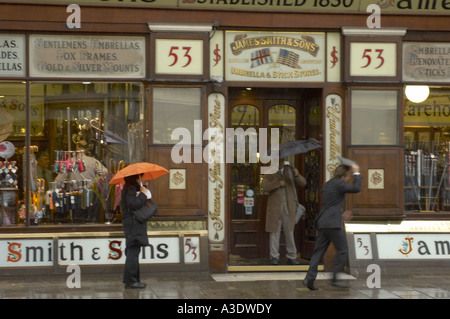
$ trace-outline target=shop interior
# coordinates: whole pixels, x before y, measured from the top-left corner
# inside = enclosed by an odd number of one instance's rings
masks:
[[[405,211],[433,213],[438,212],[450,212],[450,206],[450,89],[441,87],[413,86],[411,91],[416,94],[424,90],[423,96],[411,96],[411,93],[405,90],[404,133],[404,143],[405,151],[404,156],[405,178]]]

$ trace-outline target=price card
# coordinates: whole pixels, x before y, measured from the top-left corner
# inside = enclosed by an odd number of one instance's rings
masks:
[[[155,74],[169,74],[192,75],[199,75],[203,74],[203,40],[183,39],[156,39],[155,44],[156,49],[155,52]]]
[[[397,43],[359,42],[352,42],[350,45],[350,76],[397,76]]]

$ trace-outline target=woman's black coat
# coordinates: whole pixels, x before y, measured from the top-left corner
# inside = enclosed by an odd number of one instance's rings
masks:
[[[136,186],[132,185],[125,184],[124,189],[123,187],[121,198],[122,218],[122,222],[126,239],[126,245],[129,246],[135,245],[144,246],[149,246],[147,231],[147,223],[141,223],[134,218],[133,210],[139,209],[141,207],[145,204],[147,199],[146,195],[141,192],[137,197],[136,194],[139,190],[138,184],[136,182]]]

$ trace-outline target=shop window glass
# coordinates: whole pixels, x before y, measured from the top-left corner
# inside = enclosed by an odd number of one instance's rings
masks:
[[[198,126],[201,119],[201,88],[153,88],[153,142],[156,144],[175,144],[180,141],[171,139],[173,130],[177,128],[185,128],[189,130],[192,144],[194,144],[194,131],[202,132],[202,128]]]
[[[0,226],[18,225],[21,217],[18,213],[19,203],[23,203],[24,197],[24,166],[26,162],[24,157],[24,153],[26,129],[26,85],[23,83],[1,82],[0,85],[0,186]],[[32,114],[32,123],[38,127],[42,125],[42,108],[38,107]],[[40,136],[38,131],[34,131],[36,136]]]
[[[404,121],[405,169],[405,210],[427,212],[450,211],[450,94],[450,90],[445,89],[431,88],[429,97],[421,103],[415,103],[405,99]]]
[[[30,187],[31,205],[29,213],[30,225],[69,224],[99,223],[104,224],[121,222],[120,199],[120,190],[108,183],[113,174],[126,165],[144,160],[144,142],[145,132],[143,124],[144,114],[143,85],[133,83],[34,83],[30,84],[30,99],[31,121],[30,134],[32,147]],[[19,202],[18,214],[19,223],[24,223],[24,205]],[[21,122],[19,132],[27,127]]]
[[[256,107],[251,105],[244,104],[233,107],[231,111],[232,125],[232,129],[242,129],[245,140],[245,145],[240,144],[236,137],[234,141],[234,158],[231,167],[232,172],[231,179],[232,188],[231,189],[231,213],[232,219],[256,219],[260,217],[258,215],[260,204],[259,196],[260,192],[260,169],[259,164],[255,158],[251,159],[254,154],[250,153],[250,145],[256,145],[258,140],[260,110]],[[238,162],[237,154],[245,148],[245,163]],[[246,198],[251,198],[252,203],[249,205],[245,202]]]
[[[398,92],[393,90],[352,90],[351,111],[351,143],[354,145],[396,145],[399,143],[398,138]]]

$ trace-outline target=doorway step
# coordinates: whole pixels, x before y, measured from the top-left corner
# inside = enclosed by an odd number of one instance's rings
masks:
[[[230,255],[228,267],[228,272],[277,272],[300,271],[304,271],[306,272],[309,268],[309,260],[299,258],[300,265],[289,265],[286,258],[280,258],[278,265],[272,265],[268,258],[244,258],[240,256]],[[323,265],[319,265],[318,270],[323,272],[324,268]]]

